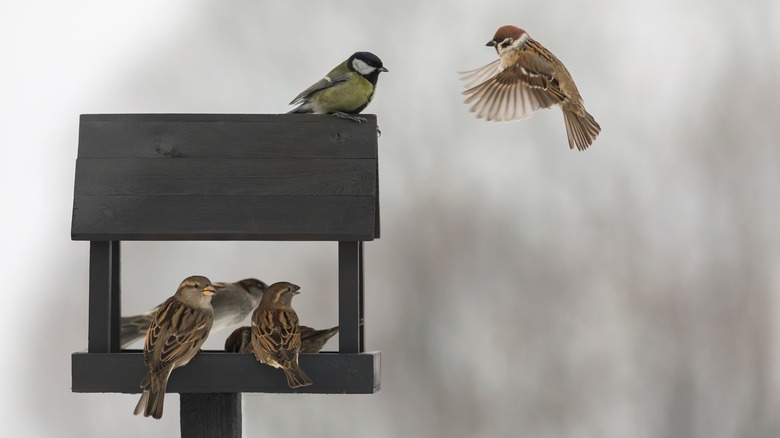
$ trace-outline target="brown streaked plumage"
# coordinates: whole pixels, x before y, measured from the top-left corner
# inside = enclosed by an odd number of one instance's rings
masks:
[[[211,333],[215,333],[223,329],[241,322],[256,308],[267,286],[264,282],[253,278],[249,278],[233,283],[218,282],[213,284],[217,293],[211,300],[214,316],[214,320]],[[152,320],[160,307],[160,305],[143,314],[125,317],[121,317],[120,345],[124,349],[145,336]]]
[[[292,296],[299,294],[299,286],[286,282],[277,282],[268,287],[252,317],[252,328],[251,339],[252,349],[256,359],[266,364],[283,370],[287,379],[288,386],[292,388],[311,385],[313,381],[303,372],[298,363],[298,358],[301,347],[301,336],[299,323],[297,315],[291,306]]]
[[[538,42],[531,38],[524,30],[514,26],[508,25],[499,28],[487,46],[494,46],[500,58],[481,68],[461,73],[461,79],[465,81],[466,90],[462,93],[468,96],[464,103],[473,103],[469,111],[475,112],[478,118],[484,118],[489,121],[507,121],[518,120],[530,117],[537,110],[557,105],[562,108],[570,149],[586,150],[599,135],[601,128],[595,120],[585,109],[583,100],[570,74],[563,64],[554,55]]]
[[[327,329],[320,330],[305,326],[300,325],[301,343],[300,353],[318,353],[330,339],[338,333],[339,327],[337,326]],[[252,328],[248,326],[243,326],[234,330],[225,341],[225,351],[239,353],[253,353],[251,341],[251,336]]]
[[[174,369],[185,365],[195,356],[207,338],[213,322],[213,312],[210,302],[215,290],[208,278],[201,276],[190,276],[183,281],[174,295],[161,305],[152,320],[147,332],[144,349],[144,362],[148,370],[141,383],[142,395],[133,414],[138,415],[143,412],[146,417],[151,416],[157,419],[161,418],[163,413],[163,402],[169,376]]]

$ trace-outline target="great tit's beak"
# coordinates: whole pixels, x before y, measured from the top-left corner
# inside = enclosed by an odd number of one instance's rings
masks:
[[[206,296],[212,296],[216,294],[216,290],[214,286],[212,285],[210,285],[203,288],[202,294]]]
[[[380,67],[378,70],[381,72],[389,72],[389,70],[384,67]]]
[[[489,41],[486,45],[487,46],[491,46],[491,47],[496,45],[496,42],[493,40]]]

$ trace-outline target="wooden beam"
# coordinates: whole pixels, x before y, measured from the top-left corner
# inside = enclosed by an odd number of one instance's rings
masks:
[[[313,386],[291,389],[287,386],[283,371],[258,362],[249,354],[206,351],[197,355],[188,365],[174,370],[169,381],[168,393],[237,393],[242,392],[275,393],[368,394],[380,391],[380,352],[355,354],[323,353],[300,355],[299,360],[301,366],[314,382]],[[72,353],[72,391],[86,393],[140,393],[140,383],[146,371],[143,360],[143,352],[136,350],[125,350],[120,353]]]
[[[357,241],[339,241],[338,258],[339,280],[339,353],[360,353],[362,348],[361,331],[361,298],[362,276],[361,272],[362,243]]]
[[[211,438],[215,437],[226,438],[241,438],[242,432],[241,393],[208,393],[204,394],[192,393],[181,393],[180,398],[180,429],[182,438]]]
[[[119,253],[119,242],[113,241],[92,241],[90,245],[89,298],[88,323],[88,351],[95,353],[105,353],[119,351],[119,329],[121,310],[120,284],[119,274],[120,268]]]

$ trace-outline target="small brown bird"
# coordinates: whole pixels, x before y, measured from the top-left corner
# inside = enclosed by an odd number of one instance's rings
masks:
[[[481,68],[461,73],[461,79],[466,82],[463,94],[469,96],[464,102],[468,104],[474,102],[469,111],[475,112],[478,118],[484,118],[489,121],[510,121],[528,118],[537,110],[550,107],[557,104],[562,108],[570,149],[586,150],[599,135],[601,128],[592,116],[585,110],[583,100],[570,74],[565,67],[554,55],[522,29],[511,25],[507,25],[499,28],[486,46],[494,46],[500,58]]]
[[[313,328],[301,325],[300,327],[301,341],[301,346],[300,353],[316,353],[322,350],[324,346],[339,330],[338,326],[327,329],[318,330]],[[248,326],[243,326],[234,330],[226,340],[225,347],[225,352],[246,353],[253,353],[251,341],[251,335],[252,329]]]
[[[212,334],[241,322],[257,307],[267,285],[263,282],[254,278],[249,278],[233,283],[214,283],[217,294],[211,300],[214,316],[214,322],[212,328]],[[122,348],[127,348],[136,341],[145,336],[153,318],[161,306],[158,306],[143,314],[121,318],[120,344]]]
[[[301,347],[301,337],[298,316],[291,306],[292,297],[300,293],[299,286],[286,282],[277,282],[268,287],[252,317],[252,328],[251,339],[252,349],[257,360],[276,368],[282,368],[286,376],[289,388],[294,388],[311,385],[313,381],[303,372],[298,363],[298,358]]]
[[[145,417],[151,416],[157,419],[161,418],[163,413],[163,402],[169,376],[174,369],[185,365],[195,356],[207,338],[213,322],[213,311],[210,301],[216,290],[208,278],[201,276],[190,276],[183,281],[174,295],[163,303],[155,315],[147,332],[144,349],[144,361],[149,370],[141,382],[142,394],[133,414],[138,415],[143,412]]]

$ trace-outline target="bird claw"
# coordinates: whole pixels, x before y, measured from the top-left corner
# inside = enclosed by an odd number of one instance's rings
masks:
[[[333,115],[332,116],[336,117],[350,120],[359,123],[359,124],[367,121],[367,119],[362,117],[354,116],[346,113],[340,112],[335,112],[331,114]]]

